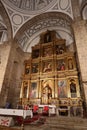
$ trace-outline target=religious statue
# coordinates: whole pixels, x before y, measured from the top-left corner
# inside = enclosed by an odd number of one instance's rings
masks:
[[[45,104],[49,104],[51,102],[52,94],[52,90],[49,85],[48,83],[43,89],[42,92],[42,103]]]
[[[73,62],[71,58],[68,60],[68,68],[69,70],[73,69]]]
[[[49,32],[45,34],[44,41],[46,43],[51,42],[51,36],[50,32]]]
[[[70,92],[72,93],[76,93],[76,83],[75,85],[74,80],[71,80],[70,87]]]

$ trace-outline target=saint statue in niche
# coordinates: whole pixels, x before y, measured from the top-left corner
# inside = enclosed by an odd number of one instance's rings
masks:
[[[27,86],[25,86],[23,90],[23,98],[27,98]]]
[[[69,70],[73,69],[73,62],[71,57],[69,60],[68,58],[68,68]]]
[[[42,90],[42,103],[45,104],[50,104],[51,102],[52,94],[52,90],[49,85],[48,83]]]
[[[76,84],[74,79],[71,79],[70,82],[70,92],[72,93],[76,93]]]
[[[44,43],[52,42],[51,41],[51,36],[50,32],[49,32],[45,34],[44,39]]]
[[[23,83],[23,98],[27,98],[27,92],[28,84],[25,80]]]

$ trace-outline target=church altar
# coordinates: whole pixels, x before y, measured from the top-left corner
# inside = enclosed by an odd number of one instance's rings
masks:
[[[32,119],[33,115],[33,114],[32,110],[28,110],[16,109],[4,109],[0,108],[0,115],[8,116],[6,115],[11,116],[22,116],[24,119],[28,116],[30,116]]]
[[[32,119],[33,115],[33,114],[32,110],[28,110],[18,109],[4,109],[0,108],[0,125],[7,126],[12,126],[14,124],[13,117],[14,116],[19,116],[23,117],[24,120],[27,116],[30,116]],[[24,124],[22,124],[22,128],[24,128]]]

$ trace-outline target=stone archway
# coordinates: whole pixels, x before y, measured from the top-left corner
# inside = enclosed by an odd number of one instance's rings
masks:
[[[46,31],[47,30],[53,30],[60,31],[57,33],[62,33],[60,34],[63,36],[64,34],[64,37],[59,36],[61,35],[59,34],[58,35],[58,37],[63,39],[68,38],[70,38],[66,41],[74,42],[73,41],[73,33],[72,24],[73,20],[67,15],[63,13],[57,12],[51,12],[47,13],[44,13],[40,15],[36,16],[23,25],[16,34],[14,40],[16,40],[20,45],[22,49],[26,52],[30,52],[30,48],[39,42],[40,38],[40,35],[41,33]],[[71,38],[71,41],[70,40]]]
[[[4,7],[2,3],[0,1],[0,14],[2,17],[5,24],[7,28],[7,31],[8,35],[7,33],[8,37],[8,41],[12,39],[12,27],[10,21],[10,20]]]

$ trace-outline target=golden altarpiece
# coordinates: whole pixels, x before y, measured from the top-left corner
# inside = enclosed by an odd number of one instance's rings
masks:
[[[20,98],[22,102],[22,104],[28,103],[37,104],[54,104],[58,107],[60,108],[64,107],[65,108],[70,107],[71,109],[71,114],[73,114],[72,108],[78,108],[78,112],[80,115],[82,108],[82,102],[80,94],[80,89],[78,77],[78,72],[76,66],[75,57],[73,52],[71,52],[67,51],[66,42],[66,40],[62,39],[57,39],[56,36],[56,32],[54,31],[48,31],[47,29],[47,31],[41,34],[40,37],[40,42],[36,45],[32,47],[31,59],[25,61],[24,64],[25,68],[24,69],[24,74],[22,78],[22,83],[20,95]]]

